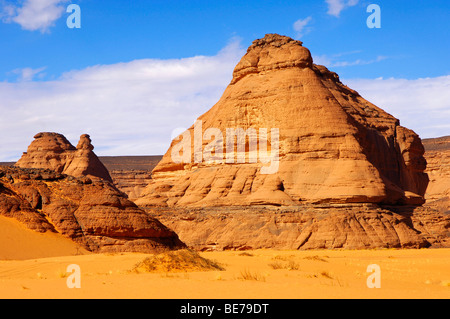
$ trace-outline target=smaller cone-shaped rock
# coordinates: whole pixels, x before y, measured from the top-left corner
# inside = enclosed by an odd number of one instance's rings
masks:
[[[44,132],[45,133],[39,133],[34,136],[34,140],[29,146],[27,151],[16,164],[17,167],[26,168],[35,168],[50,169],[56,172],[77,177],[87,176],[93,178],[100,178],[112,182],[112,179],[108,171],[98,158],[93,151],[94,147],[91,143],[90,135],[85,134],[81,135],[80,140],[76,148],[61,134]]]

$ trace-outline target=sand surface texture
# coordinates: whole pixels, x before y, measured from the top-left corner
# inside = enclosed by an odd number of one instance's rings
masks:
[[[152,255],[136,253],[96,254],[77,255],[23,260],[0,260],[0,298],[168,298],[172,299],[185,298],[268,298],[272,299],[285,298],[291,299],[312,298],[450,298],[450,249],[422,249],[398,250],[386,249],[384,250],[348,250],[290,251],[265,250],[241,251],[201,252],[200,256],[216,262],[226,270],[196,271],[174,271],[138,272],[133,270],[136,265]],[[380,276],[381,288],[367,288],[367,279],[371,274],[366,271],[369,264],[376,264],[380,266]],[[80,266],[80,288],[68,288],[67,282],[71,275],[66,268],[73,263]],[[55,247],[49,247],[49,252],[54,252]],[[73,248],[67,247],[67,253]]]

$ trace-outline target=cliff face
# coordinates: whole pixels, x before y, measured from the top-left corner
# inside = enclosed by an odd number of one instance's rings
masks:
[[[153,252],[161,250],[185,247],[176,234],[156,219],[151,217],[129,200],[108,181],[86,177],[77,178],[49,170],[0,167],[0,215],[17,219],[29,228],[39,232],[53,231],[58,232],[80,244],[90,251],[99,252]]]
[[[432,214],[418,220],[411,211],[397,211],[390,207],[381,208],[373,204],[333,204],[331,205],[307,205],[292,207],[284,207],[262,206],[256,207],[242,206],[224,207],[151,209],[151,214],[176,231],[185,243],[198,250],[238,250],[268,248],[281,249],[356,249],[389,248],[417,248],[448,245],[445,227],[450,221]]]
[[[426,206],[435,208],[444,213],[450,212],[450,136],[443,137],[423,140],[426,151],[427,167],[426,171],[430,179],[430,182],[426,192]]]
[[[401,126],[398,120],[363,98],[355,91],[341,83],[337,74],[313,63],[310,52],[300,42],[284,36],[270,34],[253,42],[233,72],[233,78],[220,100],[189,129],[173,141],[163,158],[153,171],[153,180],[137,203],[142,206],[197,207],[265,204],[286,206],[310,203],[371,203],[419,205],[423,203],[428,180],[425,170],[424,148],[419,137],[412,131]]]

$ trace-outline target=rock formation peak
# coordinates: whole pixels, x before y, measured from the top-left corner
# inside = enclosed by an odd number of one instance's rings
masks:
[[[80,136],[80,138],[79,142],[77,146],[77,149],[80,150],[80,149],[92,151],[94,148],[94,146],[90,143],[92,142],[89,135],[88,134],[84,134]]]
[[[295,67],[312,67],[312,58],[308,49],[302,46],[302,42],[289,37],[276,34],[267,34],[264,38],[255,40],[252,45],[248,48],[247,52],[235,68],[231,84],[234,84],[247,75],[252,74],[258,74],[269,71]]]
[[[291,43],[301,46],[302,46],[303,42],[290,38],[290,37],[277,34],[266,34],[264,38],[254,40],[251,46],[249,47],[247,52],[252,50],[257,47],[264,47],[268,45],[270,45],[276,47],[280,47],[286,44]]]

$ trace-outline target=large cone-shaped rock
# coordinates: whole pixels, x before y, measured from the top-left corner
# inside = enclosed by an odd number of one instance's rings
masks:
[[[56,172],[78,177],[87,176],[91,178],[100,178],[112,182],[112,180],[108,171],[93,151],[94,147],[91,143],[90,135],[85,134],[81,135],[80,140],[76,148],[62,135],[58,133],[51,133],[46,132],[36,134],[33,141],[21,158],[15,165],[21,168],[33,168],[50,169]]]
[[[161,161],[153,171],[153,181],[137,203],[142,206],[204,206],[265,204],[282,205],[296,205],[304,203],[359,203],[422,204],[428,180],[425,170],[424,148],[418,135],[400,125],[399,120],[361,97],[358,93],[341,83],[337,74],[322,66],[314,64],[309,50],[302,46],[302,42],[274,34],[268,34],[262,39],[254,41],[233,72],[233,78],[220,100],[187,131],[174,140]],[[231,131],[240,128],[249,133],[247,137],[239,136],[235,141]],[[267,131],[267,144],[259,141]],[[238,161],[241,154],[245,154],[245,160]],[[259,149],[252,148],[256,140]],[[268,152],[263,152],[266,144]]]

